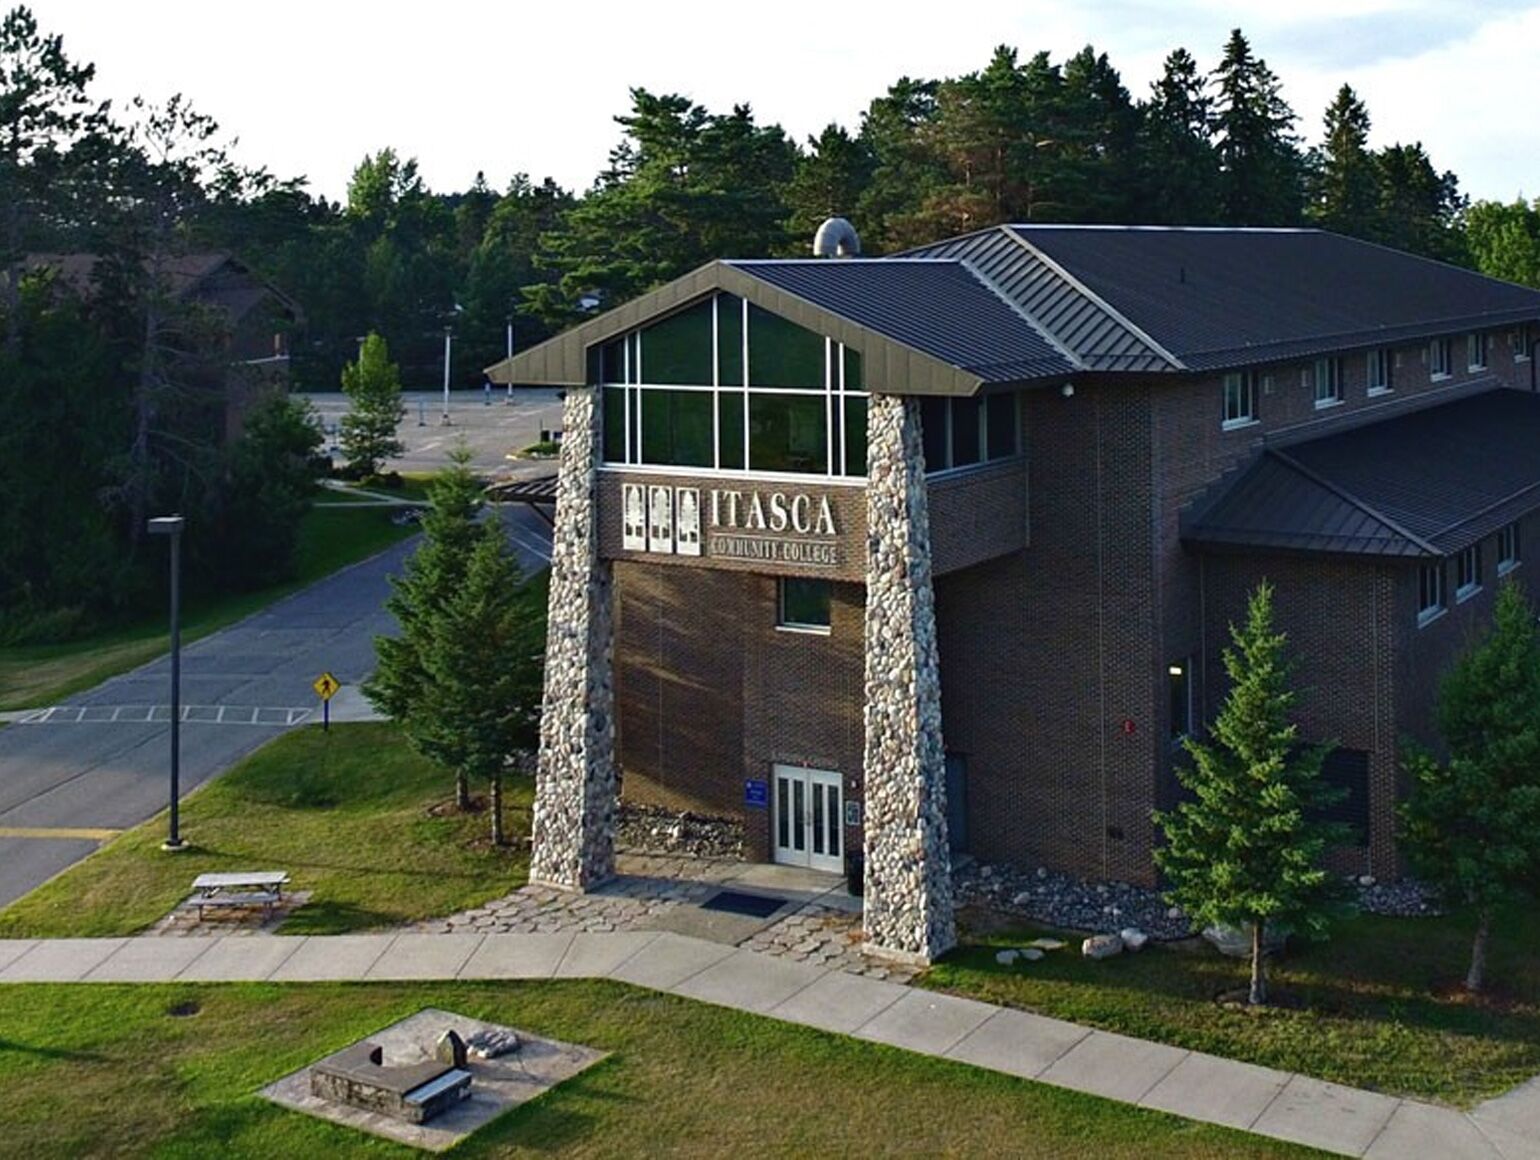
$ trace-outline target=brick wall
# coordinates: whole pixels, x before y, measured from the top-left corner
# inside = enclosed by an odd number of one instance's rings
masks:
[[[743,819],[750,858],[770,857],[769,810],[744,807],[744,779],[769,779],[773,763],[797,764],[843,772],[848,797],[861,800],[864,590],[859,585],[835,584],[829,635],[777,630],[775,578],[726,570],[677,568],[620,560],[615,564],[618,743],[623,799]],[[849,830],[847,842],[860,842],[859,831]]]
[[[1028,487],[1026,463],[1018,458],[929,480],[928,497],[932,536],[932,575],[954,571],[1021,550],[1028,544]]]

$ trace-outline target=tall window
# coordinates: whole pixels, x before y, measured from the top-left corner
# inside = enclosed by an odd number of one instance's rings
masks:
[[[1193,715],[1190,657],[1168,664],[1169,719],[1169,735],[1172,742],[1177,743],[1192,733]]]
[[[1512,356],[1515,361],[1528,361],[1530,357],[1529,344],[1530,337],[1529,324],[1521,323],[1510,332],[1510,340]]]
[[[1226,429],[1243,426],[1256,421],[1256,403],[1255,380],[1251,372],[1235,372],[1224,375],[1223,383],[1223,399],[1222,424]]]
[[[926,397],[921,400],[921,421],[926,468],[930,473],[967,467],[1013,456],[1020,451],[1018,397],[1014,392],[966,398]]]
[[[1482,582],[1479,544],[1465,548],[1456,555],[1456,565],[1457,581],[1456,596],[1458,600],[1464,600],[1475,594],[1480,589]]]
[[[720,293],[590,351],[589,379],[603,386],[604,461],[615,464],[848,477],[865,476],[867,407],[860,353],[729,294]]]
[[[1468,369],[1473,370],[1485,369],[1488,364],[1488,355],[1489,335],[1482,332],[1477,332],[1469,335],[1467,341],[1468,356],[1467,361]]]
[[[1503,575],[1517,566],[1520,561],[1519,525],[1515,523],[1500,529],[1497,538],[1498,574]]]
[[[1446,338],[1434,339],[1429,348],[1429,362],[1430,376],[1434,378],[1444,378],[1452,374],[1453,357],[1452,352],[1452,340]]]
[[[1317,409],[1335,405],[1343,401],[1342,376],[1342,363],[1340,358],[1330,357],[1315,360],[1313,370],[1314,392],[1314,402]]]
[[[1419,625],[1427,624],[1442,614],[1445,610],[1444,573],[1442,560],[1422,566],[1419,573],[1419,608],[1418,621]]]
[[[829,632],[832,588],[829,581],[816,579],[784,578],[778,582],[778,609],[777,626],[788,630],[823,633]]]
[[[1391,353],[1388,349],[1382,348],[1367,352],[1367,384],[1369,396],[1387,393],[1392,390],[1391,373],[1392,362]]]

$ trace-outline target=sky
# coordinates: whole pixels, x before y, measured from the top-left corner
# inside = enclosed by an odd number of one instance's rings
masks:
[[[136,94],[156,101],[180,91],[238,141],[235,158],[283,177],[306,175],[314,192],[340,199],[356,162],[383,146],[416,159],[431,189],[463,190],[480,170],[495,189],[521,171],[580,191],[589,185],[620,137],[612,118],[628,110],[630,86],[684,94],[715,112],[747,102],[762,123],[778,123],[801,142],[833,120],[856,130],[862,110],[900,76],[942,78],[982,68],[1000,43],[1062,59],[1089,43],[1106,52],[1134,97],[1144,97],[1168,50],[1186,46],[1205,69],[1214,67],[1231,28],[1238,25],[1279,76],[1307,140],[1318,140],[1322,112],[1341,83],[1350,83],[1369,106],[1373,146],[1420,139],[1440,169],[1453,169],[1473,199],[1540,195],[1540,117],[1535,116],[1540,0],[1019,0],[971,3],[774,0],[770,3],[465,0],[401,3],[396,0],[262,0],[257,4],[183,0],[29,0],[44,30],[63,34],[70,57],[97,64],[96,96],[121,104]]]

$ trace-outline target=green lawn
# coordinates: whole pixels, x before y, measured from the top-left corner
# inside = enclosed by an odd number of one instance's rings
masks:
[[[1214,997],[1244,983],[1249,964],[1223,958],[1209,948],[1186,951],[1155,947],[1097,963],[1078,953],[1078,938],[1038,962],[1002,967],[993,957],[1001,947],[1020,946],[1043,931],[1014,931],[974,936],[925,977],[923,984],[1131,1035],[1361,1087],[1466,1105],[1500,1093],[1540,1072],[1540,922],[1533,913],[1514,912],[1499,924],[1490,975],[1502,992],[1495,1002],[1478,1004],[1446,996],[1445,985],[1463,976],[1471,933],[1467,923],[1454,919],[1396,920],[1364,916],[1344,926],[1331,943],[1292,951],[1275,965],[1273,987],[1300,1005],[1257,1013],[1220,1007]]]
[[[170,647],[165,616],[159,616],[63,644],[0,648],[0,710],[49,705],[156,658]],[[399,528],[389,520],[393,509],[342,506],[311,509],[302,523],[293,580],[253,592],[189,601],[183,610],[183,640],[189,642],[243,618],[279,598],[380,551],[417,531],[415,524]]]
[[[172,856],[158,849],[167,827],[163,815],[112,840],[94,854],[0,912],[0,937],[126,935],[151,925],[188,894],[191,881],[200,872],[280,868],[292,874],[292,889],[313,890],[313,898],[286,921],[284,933],[330,933],[392,925],[456,911],[507,893],[526,880],[528,855],[523,848],[490,848],[485,815],[428,812],[452,800],[452,777],[410,751],[392,724],[368,723],[333,726],[329,733],[314,725],[285,734],[188,798],[182,808],[182,833],[194,848]],[[532,788],[528,780],[509,780],[504,810],[510,834],[525,833]]]
[[[458,1156],[673,1157],[850,1155],[1095,1157],[1304,1157],[1316,1153],[951,1063],[611,983],[573,981],[532,983],[295,985],[11,986],[0,1004],[0,1084],[5,1094],[5,1145],[34,1158],[148,1155],[167,1157],[413,1157],[419,1153],[272,1105],[254,1095],[264,1084],[426,1006],[437,1006],[609,1051],[611,1057],[536,1101],[491,1123],[454,1152]],[[188,1017],[168,1013],[186,1002],[202,1008]]]

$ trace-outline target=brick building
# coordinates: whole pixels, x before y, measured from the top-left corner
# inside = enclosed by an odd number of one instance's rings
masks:
[[[1395,874],[1396,742],[1426,735],[1436,680],[1489,610],[1497,579],[1519,568],[1540,504],[1539,293],[1321,231],[1037,226],[994,228],[892,258],[716,262],[490,369],[495,381],[567,387],[567,435],[559,484],[545,728],[535,826],[535,875],[580,888],[608,873],[615,783],[627,798],[741,818],[753,857],[832,869],[864,851],[868,936],[892,951],[929,958],[952,937],[946,867],[955,852],[1143,883],[1153,882],[1151,810],[1172,801],[1179,738],[1211,717],[1224,693],[1219,653],[1251,587],[1267,577],[1301,667],[1301,724],[1311,739],[1336,743],[1328,774],[1344,786],[1357,844],[1335,856],[1362,873]]]

